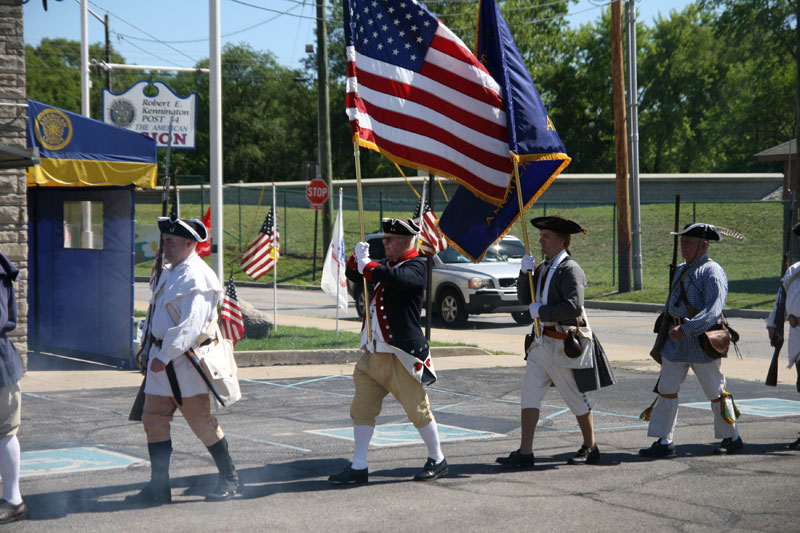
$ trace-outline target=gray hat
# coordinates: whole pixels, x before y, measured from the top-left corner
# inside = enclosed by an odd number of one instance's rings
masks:
[[[722,235],[716,227],[712,225],[698,222],[699,223],[687,224],[681,232],[669,232],[673,235],[684,235],[698,238],[710,241],[722,241]]]

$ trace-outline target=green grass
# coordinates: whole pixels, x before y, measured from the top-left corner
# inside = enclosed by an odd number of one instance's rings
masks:
[[[273,331],[270,337],[265,339],[256,339],[242,338],[236,345],[236,351],[265,351],[278,350],[351,349],[358,348],[360,343],[360,334],[340,330],[337,336],[336,331],[314,328],[308,328],[288,326],[280,326],[277,332]],[[430,346],[464,346],[475,347],[475,345],[458,343],[446,343],[431,341]]]
[[[588,283],[586,294],[587,299],[656,303],[663,303],[667,294],[668,265],[671,261],[674,204],[646,204],[641,206],[643,270],[643,290],[619,294],[616,270],[614,212],[612,205],[538,204],[526,214],[526,220],[545,214],[559,214],[577,221],[590,230],[588,234],[574,236],[570,251],[586,272]],[[726,237],[722,243],[711,245],[709,255],[725,269],[729,282],[728,308],[769,309],[773,302],[781,268],[783,205],[778,202],[731,203],[682,204],[681,225],[697,220],[727,227],[742,232],[748,239],[742,242]],[[319,283],[323,253],[328,243],[322,243],[320,218],[317,247],[316,275],[312,281],[314,230],[314,211],[306,208],[286,208],[278,206],[282,251],[277,273],[278,283],[314,285]],[[268,211],[268,207],[227,204],[224,213],[225,246],[224,265],[226,274],[233,268],[235,280],[251,280],[238,266],[240,250],[247,247],[257,233]],[[359,236],[358,211],[346,209],[343,215],[347,248],[352,248]],[[137,205],[137,221],[155,220],[160,212],[160,205]],[[413,207],[407,209],[408,199],[393,201],[385,202],[407,210],[383,212],[383,216],[409,217]],[[364,211],[366,233],[377,230],[381,214],[377,211]],[[184,204],[181,215],[201,218],[200,204]],[[538,232],[528,225],[529,243],[538,260]],[[149,275],[150,261],[136,265],[136,275]],[[517,222],[509,233],[521,238],[521,225]],[[271,285],[274,276],[270,272],[258,281]]]

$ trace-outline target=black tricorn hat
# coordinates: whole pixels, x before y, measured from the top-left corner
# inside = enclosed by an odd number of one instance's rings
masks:
[[[382,227],[385,234],[401,235],[406,236],[416,236],[420,231],[420,227],[411,219],[402,219],[382,218]]]
[[[543,230],[549,230],[558,233],[567,234],[586,233],[589,231],[573,221],[557,215],[551,216],[544,216],[531,219],[531,224],[538,229]]]
[[[205,242],[208,238],[208,233],[206,228],[200,220],[194,219],[185,220],[174,217],[158,217],[158,225],[162,234],[169,234],[192,240],[199,242]]]
[[[698,238],[710,241],[716,241],[718,242],[722,240],[722,235],[716,227],[709,224],[697,222],[692,224],[687,224],[681,232],[669,232],[673,235],[684,235]]]
[[[795,234],[800,236],[800,222],[799,222],[793,226],[792,230]]]

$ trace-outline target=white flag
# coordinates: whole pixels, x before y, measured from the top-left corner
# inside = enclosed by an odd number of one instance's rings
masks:
[[[321,279],[321,289],[336,302],[338,297],[338,308],[346,311],[348,308],[348,303],[347,282],[345,274],[346,265],[344,236],[341,204],[338,212],[334,227],[332,238],[325,257]]]

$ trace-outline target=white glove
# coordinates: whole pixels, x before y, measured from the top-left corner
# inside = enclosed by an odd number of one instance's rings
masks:
[[[369,244],[365,242],[358,242],[355,246],[354,252],[357,259],[368,258],[369,256]]]
[[[535,262],[532,256],[528,254],[525,254],[522,256],[520,270],[523,274],[524,273],[535,270]]]
[[[539,310],[540,308],[543,304],[539,302],[534,302],[536,303],[531,303],[529,307],[530,311],[530,314],[533,319],[538,318],[539,318]]]
[[[360,274],[363,274],[364,268],[373,260],[371,260],[368,255],[367,257],[357,259],[357,269]]]

